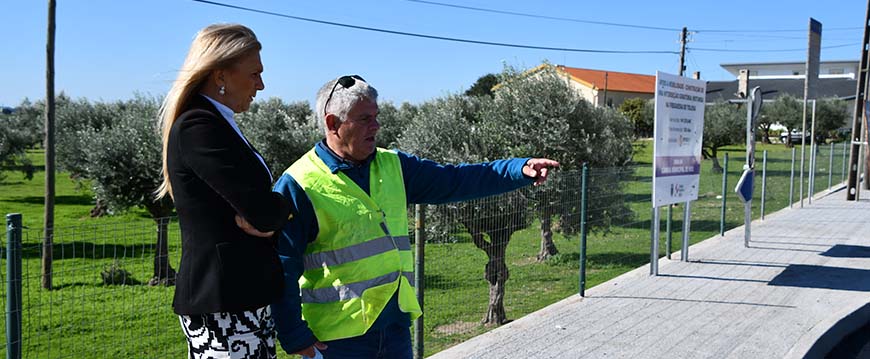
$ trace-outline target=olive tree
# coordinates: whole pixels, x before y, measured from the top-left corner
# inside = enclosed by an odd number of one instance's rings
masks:
[[[253,103],[247,112],[235,115],[238,124],[244,134],[254,147],[259,151],[270,170],[275,171],[273,177],[277,179],[284,170],[313,147],[316,141],[323,137],[323,133],[318,130],[311,110],[307,102],[297,102],[288,104],[277,98],[271,98],[267,101]]]
[[[7,167],[15,167],[20,166],[25,178],[29,180],[33,178],[34,170],[32,164],[26,156],[27,142],[26,135],[15,129],[10,126],[10,121],[4,118],[0,117],[0,165]],[[0,179],[4,179],[6,175],[0,172]]]
[[[761,133],[761,139],[762,143],[768,144],[772,143],[770,139],[770,129],[774,123],[763,113],[756,119],[757,128]],[[763,106],[762,109],[763,112]]]
[[[58,147],[64,146],[64,150],[58,152],[58,162],[76,178],[87,180],[92,187],[96,200],[105,204],[109,210],[121,211],[133,207],[145,208],[158,225],[156,249],[154,259],[154,274],[148,284],[155,285],[170,285],[174,283],[175,271],[170,265],[168,255],[168,216],[172,215],[173,205],[167,196],[157,202],[154,198],[154,192],[162,180],[161,140],[155,128],[159,99],[137,96],[134,100],[92,104],[85,100],[71,101],[69,107],[59,108],[59,120]]]
[[[499,76],[495,74],[490,73],[482,76],[478,78],[474,84],[467,90],[463,93],[467,96],[477,97],[482,96],[487,96],[492,97],[493,93],[492,89],[499,83]]]
[[[629,98],[622,103],[616,110],[629,119],[633,125],[634,134],[635,138],[645,138],[652,137],[653,133],[654,119],[654,102],[640,98]]]
[[[35,169],[30,161],[26,156],[26,150],[32,148],[41,142],[41,127],[43,110],[40,103],[33,104],[27,98],[13,110],[0,114],[0,165],[7,167],[16,167],[21,169],[26,179],[32,179]],[[5,176],[0,172],[0,180]]]
[[[105,128],[110,128],[119,116],[116,112],[119,108],[113,104],[97,102],[93,103],[85,99],[79,99],[59,98],[56,102],[57,134],[56,138],[57,160],[60,169],[69,173],[73,179],[81,179],[88,178],[88,154],[92,148],[90,142],[94,133],[98,133]],[[96,209],[92,210],[92,215],[100,215],[105,213],[105,206],[98,197]]]
[[[723,170],[718,160],[718,149],[725,146],[740,143],[745,139],[746,133],[746,116],[745,109],[741,109],[736,105],[725,102],[718,102],[705,108],[702,150],[703,157],[713,160],[713,172],[720,172]]]
[[[507,67],[502,74],[504,84],[496,91],[493,101],[484,102],[481,116],[489,122],[497,139],[496,145],[507,149],[511,157],[546,157],[559,161],[562,165],[562,171],[579,173],[583,163],[599,168],[624,166],[631,157],[632,123],[627,117],[609,108],[596,107],[581,98],[552,67],[544,67],[531,76]],[[543,261],[558,253],[552,238],[553,218],[558,216],[560,223],[559,228],[568,233],[577,229],[579,208],[567,202],[565,198],[579,198],[579,175],[572,177],[554,175],[552,183],[531,193],[532,204],[539,220],[542,240],[538,260]],[[570,185],[561,182],[574,180],[578,185]]]
[[[631,153],[631,124],[628,119],[612,110],[595,108],[575,94],[560,77],[548,69],[528,77],[508,67],[502,75],[503,84],[491,97],[446,96],[419,105],[418,112],[399,140],[400,148],[436,161],[450,163],[487,161],[508,157],[547,157],[560,161],[566,169],[579,169],[583,162],[604,166],[622,166],[629,161]],[[552,241],[552,217],[564,217],[577,212],[567,207],[561,198],[579,190],[579,186],[561,186],[556,183],[549,183],[533,191],[522,190],[480,200],[427,207],[427,232],[436,238],[447,237],[459,230],[467,230],[473,243],[487,255],[484,277],[489,284],[489,306],[482,322],[491,325],[500,325],[506,321],[504,306],[505,283],[509,278],[509,270],[505,263],[505,252],[513,233],[529,226],[537,214],[542,224],[542,259],[556,251]],[[614,213],[612,203],[599,206],[601,214]],[[611,191],[619,188],[611,177],[608,184]],[[561,177],[556,173],[550,179],[555,182]],[[579,222],[576,215],[567,222]]]
[[[833,98],[819,100],[816,107],[816,119],[815,127],[816,143],[823,143],[828,138],[835,137],[838,129],[848,126],[849,116],[850,112],[847,104],[844,100]]]
[[[488,260],[485,266],[485,277],[489,284],[489,306],[482,323],[496,326],[507,322],[503,303],[505,290],[504,286],[509,274],[505,261],[505,251],[511,236],[515,231],[528,227],[532,218],[525,209],[528,200],[521,192],[512,192],[498,196],[471,201],[457,202],[427,207],[427,230],[432,238],[443,238],[451,235],[461,227],[470,234],[473,244],[486,253]],[[478,115],[481,102],[492,101],[487,98],[472,98],[454,95],[428,101],[419,106],[417,113],[399,140],[400,148],[420,156],[443,163],[482,162],[504,157],[508,154],[507,147],[496,145],[500,142],[493,124]]]
[[[31,148],[39,146],[43,142],[44,110],[45,107],[43,101],[32,102],[25,98],[21,103],[9,112],[3,112],[0,116],[5,121],[4,129],[11,129],[19,133],[23,138],[25,147]],[[67,98],[62,92],[57,98],[62,101]]]
[[[802,125],[803,108],[802,101],[791,95],[784,95],[779,97],[773,102],[762,107],[762,113],[767,121],[784,126],[787,132],[786,141],[786,147],[792,147],[793,145],[790,133],[795,130],[799,129]]]
[[[402,133],[417,113],[417,107],[406,102],[397,107],[390,102],[384,102],[379,104],[379,109],[378,120],[381,126],[376,139],[376,146],[384,148],[393,148],[397,146],[398,140]]]

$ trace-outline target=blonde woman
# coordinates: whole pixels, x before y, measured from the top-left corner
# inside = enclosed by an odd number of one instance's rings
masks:
[[[189,345],[189,358],[275,358],[274,325],[268,305],[282,295],[282,268],[276,253],[273,232],[284,225],[291,211],[290,202],[271,190],[272,176],[262,157],[245,138],[234,121],[233,114],[247,111],[257,92],[264,89],[260,56],[261,45],[251,29],[235,24],[216,24],[204,28],[196,35],[180,72],[164,101],[159,117],[163,142],[163,182],[158,191],[158,198],[169,194],[175,202],[182,238],[182,254],[173,303],[174,311],[178,314]]]

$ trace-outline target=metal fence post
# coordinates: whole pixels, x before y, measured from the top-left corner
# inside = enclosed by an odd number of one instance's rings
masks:
[[[806,168],[806,164],[803,163],[806,158],[806,144],[807,140],[805,131],[806,125],[801,128],[801,159],[800,178],[798,181],[798,198],[800,198],[801,208],[804,208],[804,171]],[[806,123],[806,115],[804,115],[804,123]],[[804,102],[804,108],[806,108],[806,102]],[[803,111],[806,112],[806,110]]]
[[[725,228],[725,222],[727,198],[727,184],[728,162],[728,153],[726,152],[724,156],[724,164],[722,178],[722,201],[720,219],[720,236],[724,236]]]
[[[6,337],[7,359],[21,359],[21,337],[22,303],[21,252],[22,222],[22,215],[18,213],[6,214],[7,228],[7,245],[6,292],[7,296],[6,301]]]
[[[832,176],[833,172],[832,168],[833,164],[834,146],[834,145],[833,141],[830,146],[829,156],[828,177],[828,191],[830,191],[832,187]]]
[[[415,204],[415,248],[416,252],[415,261],[415,288],[418,301],[421,308],[424,308],[424,270],[425,248],[425,212],[421,204]],[[414,320],[414,351],[413,355],[415,359],[422,359],[424,356],[424,338],[423,334],[424,328],[423,315]]]
[[[667,234],[666,249],[666,253],[667,259],[671,259],[672,233],[672,220],[673,204],[668,205],[667,213],[668,217],[666,224]]]
[[[844,141],[843,144],[842,168],[841,171],[841,183],[845,181],[846,177],[846,163],[847,143],[850,141]]]
[[[681,261],[688,262],[688,253],[690,232],[691,218],[691,201],[685,202],[683,224],[682,242],[681,253]]]
[[[815,182],[816,158],[816,151],[817,149],[816,144],[811,144],[810,148],[811,152],[809,162],[810,167],[808,175],[808,190],[807,194],[808,198],[808,204],[812,205],[813,201],[813,196],[815,192],[815,188],[814,186]]]
[[[660,228],[660,208],[653,205],[652,209],[651,224],[651,228],[650,267],[650,276],[658,276],[658,258],[659,250]]]
[[[586,257],[587,235],[587,199],[588,201],[587,190],[588,166],[585,162],[582,167],[581,184],[581,205],[580,212],[581,216],[580,221],[580,232],[581,236],[580,241],[580,262],[579,285],[579,293],[581,297],[585,297],[586,275]]]
[[[856,201],[860,200],[861,186],[862,182],[869,179],[863,179],[864,155],[865,151],[863,143],[859,144],[858,163],[858,169],[856,181],[855,192],[855,197]]]
[[[796,148],[792,147],[791,160],[790,180],[789,185],[789,208],[792,208],[794,203],[793,199],[794,189],[794,180],[795,162]]]
[[[760,212],[760,216],[761,220],[764,220],[765,214],[766,186],[766,177],[767,157],[768,151],[764,149],[763,153],[762,176],[761,191]]]

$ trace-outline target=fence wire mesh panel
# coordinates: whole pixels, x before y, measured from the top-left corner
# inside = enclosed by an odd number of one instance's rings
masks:
[[[424,329],[426,356],[437,352],[513,319],[518,318],[578,292],[579,248],[580,171],[562,171],[552,174],[546,185],[521,189],[511,193],[465,202],[426,206],[425,324]]]
[[[652,210],[651,191],[651,165],[640,165],[621,168],[590,168],[588,179],[588,200],[587,205],[589,233],[587,237],[587,283],[590,288],[612,278],[650,262],[650,235]],[[664,242],[666,234],[661,237]],[[665,247],[661,246],[663,254]]]
[[[789,207],[789,190],[793,187],[795,192],[793,196],[793,200],[799,200],[797,193],[797,182],[799,167],[799,159],[796,159],[795,168],[795,179],[791,178],[791,151],[769,151],[767,159],[766,178],[766,186],[764,196],[766,216],[781,209]],[[755,195],[757,199],[753,204],[753,218],[758,218],[760,215],[760,205],[755,203],[760,203],[761,197],[760,184],[761,186],[762,162],[758,159],[756,162],[756,186]],[[742,217],[738,217],[735,225],[742,225],[743,221]],[[735,195],[734,200],[739,202]],[[734,171],[739,176],[739,171]],[[742,215],[742,210],[737,214]]]
[[[51,282],[50,289],[43,288],[42,262],[44,233],[42,229],[22,229],[22,315],[21,346],[22,358],[175,358],[186,356],[186,345],[178,321],[171,308],[174,287],[165,284],[149,285],[158,271],[164,278],[174,273],[167,266],[178,268],[180,240],[177,225],[172,218],[164,218],[157,223],[143,224],[124,223],[55,227],[53,234]],[[157,240],[161,226],[168,239],[168,255],[156,256]],[[5,270],[6,259],[4,255],[2,266]],[[5,307],[6,295],[1,296]]]
[[[809,196],[823,194],[839,190],[847,177],[848,148],[841,143],[831,143],[829,144],[817,144],[814,151],[808,143],[806,146],[804,155],[803,180],[803,206],[810,205]],[[796,144],[796,153],[794,186],[795,190],[793,207],[801,207],[801,199],[798,192],[801,186],[799,174],[801,170],[800,161],[800,147]],[[809,167],[814,162],[814,168]]]

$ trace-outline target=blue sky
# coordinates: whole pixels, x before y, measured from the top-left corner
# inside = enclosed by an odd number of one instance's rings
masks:
[[[135,92],[160,96],[167,91],[197,30],[213,22],[238,22],[254,29],[264,46],[262,56],[266,88],[257,98],[279,97],[287,101],[313,101],[315,91],[326,81],[344,74],[360,74],[378,89],[382,100],[418,103],[437,96],[464,91],[482,74],[500,72],[504,64],[522,68],[534,67],[543,61],[575,67],[652,74],[659,70],[676,74],[679,56],[672,54],[603,54],[511,48],[451,42],[350,29],[219,7],[187,0],[57,0],[56,89],[76,98],[106,101],[131,98]],[[431,0],[440,3],[544,16],[678,29],[685,26],[692,32],[686,72],[700,71],[705,80],[732,79],[720,63],[805,60],[806,50],[787,52],[710,52],[699,49],[751,49],[772,50],[805,48],[807,22],[810,16],[823,23],[822,46],[851,45],[822,50],[821,60],[858,60],[866,3],[861,1],[697,1],[675,2],[635,1],[489,1]],[[469,10],[405,0],[359,1],[264,1],[215,0],[224,3],[331,22],[437,36],[547,47],[606,50],[679,50],[678,30],[665,31],[601,25]],[[46,0],[4,1],[1,28],[4,51],[0,58],[0,105],[15,105],[25,98],[35,99],[44,97]],[[725,33],[710,30],[738,30],[747,32]],[[802,30],[795,32],[771,32],[767,30]]]

